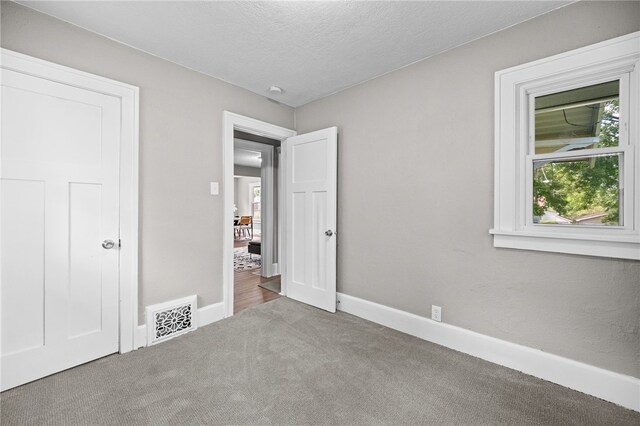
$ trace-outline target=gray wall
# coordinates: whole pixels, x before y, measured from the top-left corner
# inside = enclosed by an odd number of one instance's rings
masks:
[[[209,181],[222,182],[222,111],[227,110],[289,128],[293,127],[293,110],[245,90],[152,56],[16,4],[3,1],[1,5],[2,18],[1,45],[5,48],[131,84],[140,87],[140,307],[141,323],[144,306],[192,294],[199,294],[198,305],[203,306],[222,301],[222,196],[210,196]]]
[[[339,204],[338,291],[427,317],[432,303],[441,306],[444,322],[640,378],[640,262],[493,248],[489,230],[493,224],[494,71],[640,30],[640,3],[601,3],[581,2],[296,109],[297,131],[302,133],[335,125],[339,126]]]
[[[237,183],[237,200],[236,205],[238,209],[237,216],[251,216],[252,214],[253,193],[250,190],[250,184],[262,182],[260,178],[252,177],[240,177],[235,179]]]
[[[234,174],[235,176],[256,177],[260,177],[261,175],[261,169],[256,167],[252,167],[239,165],[234,165]]]

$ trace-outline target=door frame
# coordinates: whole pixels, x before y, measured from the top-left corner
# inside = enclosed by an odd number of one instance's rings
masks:
[[[138,217],[139,183],[138,173],[139,165],[139,91],[138,87],[99,76],[6,49],[0,48],[0,68],[91,91],[100,93],[120,99],[121,109],[120,159],[119,168],[119,238],[122,242],[119,251],[119,353],[126,353],[140,346],[135,344],[138,325]]]
[[[233,186],[234,172],[234,131],[238,130],[257,135],[283,141],[287,138],[296,135],[296,131],[251,118],[227,111],[223,111],[223,124],[222,128],[223,152],[223,251],[222,259],[223,283],[223,302],[225,310],[225,317],[233,316],[234,297],[233,244],[233,229],[230,225],[234,216],[233,208],[234,190]],[[277,229],[282,230],[282,210],[279,209],[278,221],[280,225]],[[281,237],[280,242],[281,251],[284,252],[285,248]],[[283,265],[279,264],[282,273]],[[280,162],[280,168],[282,168],[282,162]]]

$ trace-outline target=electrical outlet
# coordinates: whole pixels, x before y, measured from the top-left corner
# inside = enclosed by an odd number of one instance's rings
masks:
[[[440,306],[432,305],[431,316],[432,320],[436,321],[441,322],[441,308]]]

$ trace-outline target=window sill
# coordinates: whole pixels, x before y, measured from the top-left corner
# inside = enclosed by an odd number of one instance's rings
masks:
[[[494,247],[540,251],[581,255],[636,260],[640,260],[640,239],[636,237],[623,237],[615,239],[597,239],[581,236],[562,234],[551,235],[547,234],[507,231],[502,231],[493,229],[489,232],[494,235]]]

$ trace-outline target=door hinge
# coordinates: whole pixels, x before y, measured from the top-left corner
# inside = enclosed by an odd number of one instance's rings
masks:
[[[118,239],[118,248],[121,248],[122,246],[121,239]]]

